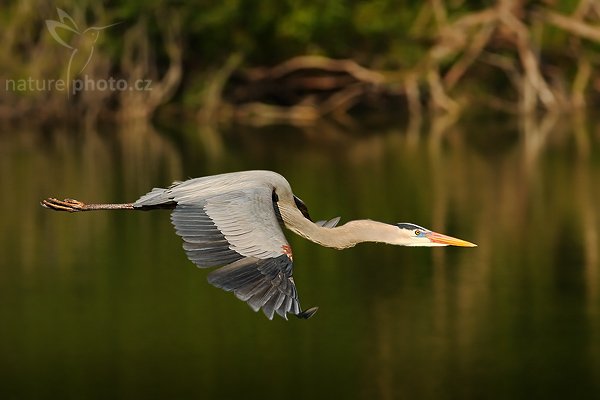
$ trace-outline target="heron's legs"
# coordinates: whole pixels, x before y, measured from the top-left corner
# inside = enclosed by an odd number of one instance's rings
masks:
[[[55,198],[49,198],[41,201],[42,206],[58,211],[76,212],[81,211],[104,210],[127,209],[135,209],[132,203],[117,204],[86,204],[78,200],[70,199],[59,200]]]

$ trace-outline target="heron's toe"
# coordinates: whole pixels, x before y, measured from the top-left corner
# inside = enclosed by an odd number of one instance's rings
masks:
[[[79,201],[72,199],[59,200],[55,198],[49,198],[41,201],[41,205],[48,208],[58,211],[62,211],[73,212],[80,211],[84,209],[85,204]]]

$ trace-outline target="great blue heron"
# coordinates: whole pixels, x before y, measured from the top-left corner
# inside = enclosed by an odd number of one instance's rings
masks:
[[[282,231],[284,226],[301,236],[321,245],[338,249],[348,248],[362,242],[379,242],[405,246],[453,246],[475,247],[472,243],[437,233],[410,223],[389,224],[370,220],[356,220],[337,227],[339,217],[328,221],[313,222],[304,203],[294,195],[288,182],[283,176],[271,171],[244,171],[192,179],[174,183],[168,188],[155,188],[133,203],[117,204],[87,204],[72,199],[58,200],[52,197],[42,201],[42,205],[54,210],[70,212],[119,209],[132,210],[172,209],[171,219],[177,234],[183,238],[183,247],[189,259],[200,268],[221,267],[208,275],[208,282],[215,286],[234,293],[240,299],[247,302],[254,311],[262,310],[270,320],[275,312],[287,320],[287,312],[307,320],[317,311],[317,306],[303,311],[300,306],[292,272],[293,263],[292,250]]]

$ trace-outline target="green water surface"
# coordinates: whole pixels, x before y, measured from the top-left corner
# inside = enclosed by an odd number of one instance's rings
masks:
[[[100,128],[96,130],[25,128],[0,131],[0,250],[0,399],[473,399],[592,398],[600,394],[600,131],[592,122],[561,121],[476,120],[442,127],[434,121],[410,132],[400,123],[365,124],[354,128],[329,127],[210,128],[174,121],[155,128],[147,125]],[[89,202],[131,202],[154,186],[165,186],[174,180],[246,169],[269,169],[284,174],[317,220],[341,216],[342,222],[363,217],[389,222],[411,222],[477,243],[478,248],[407,248],[368,243],[343,251],[324,248],[286,232],[294,251],[296,281],[303,307],[320,306],[313,320],[268,320],[232,295],[206,284],[206,272],[189,263],[171,226],[168,211],[136,212],[54,213],[39,206],[40,199],[51,196],[70,197]]]

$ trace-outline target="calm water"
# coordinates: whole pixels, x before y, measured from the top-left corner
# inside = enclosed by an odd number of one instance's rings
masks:
[[[595,122],[565,116],[559,120],[493,121],[476,120],[456,125],[437,120],[408,132],[403,123],[367,124],[348,129],[325,126],[304,130],[281,127],[212,129],[174,123],[160,129],[147,126],[109,127],[90,132],[73,129],[0,129],[0,175],[3,191],[0,200],[0,399],[205,399],[209,398],[288,399],[591,398],[600,394],[600,130]],[[272,169],[285,175],[316,218],[369,218],[391,222],[412,222],[480,244],[476,249],[424,249],[365,244],[341,252],[320,247],[288,233],[296,257],[295,277],[304,307],[321,306],[318,314],[309,321],[268,320],[231,295],[206,284],[206,270],[197,269],[186,259],[166,211],[61,214],[42,209],[37,202],[48,195],[100,202],[132,201],[154,186],[164,186],[176,179],[246,169]]]

